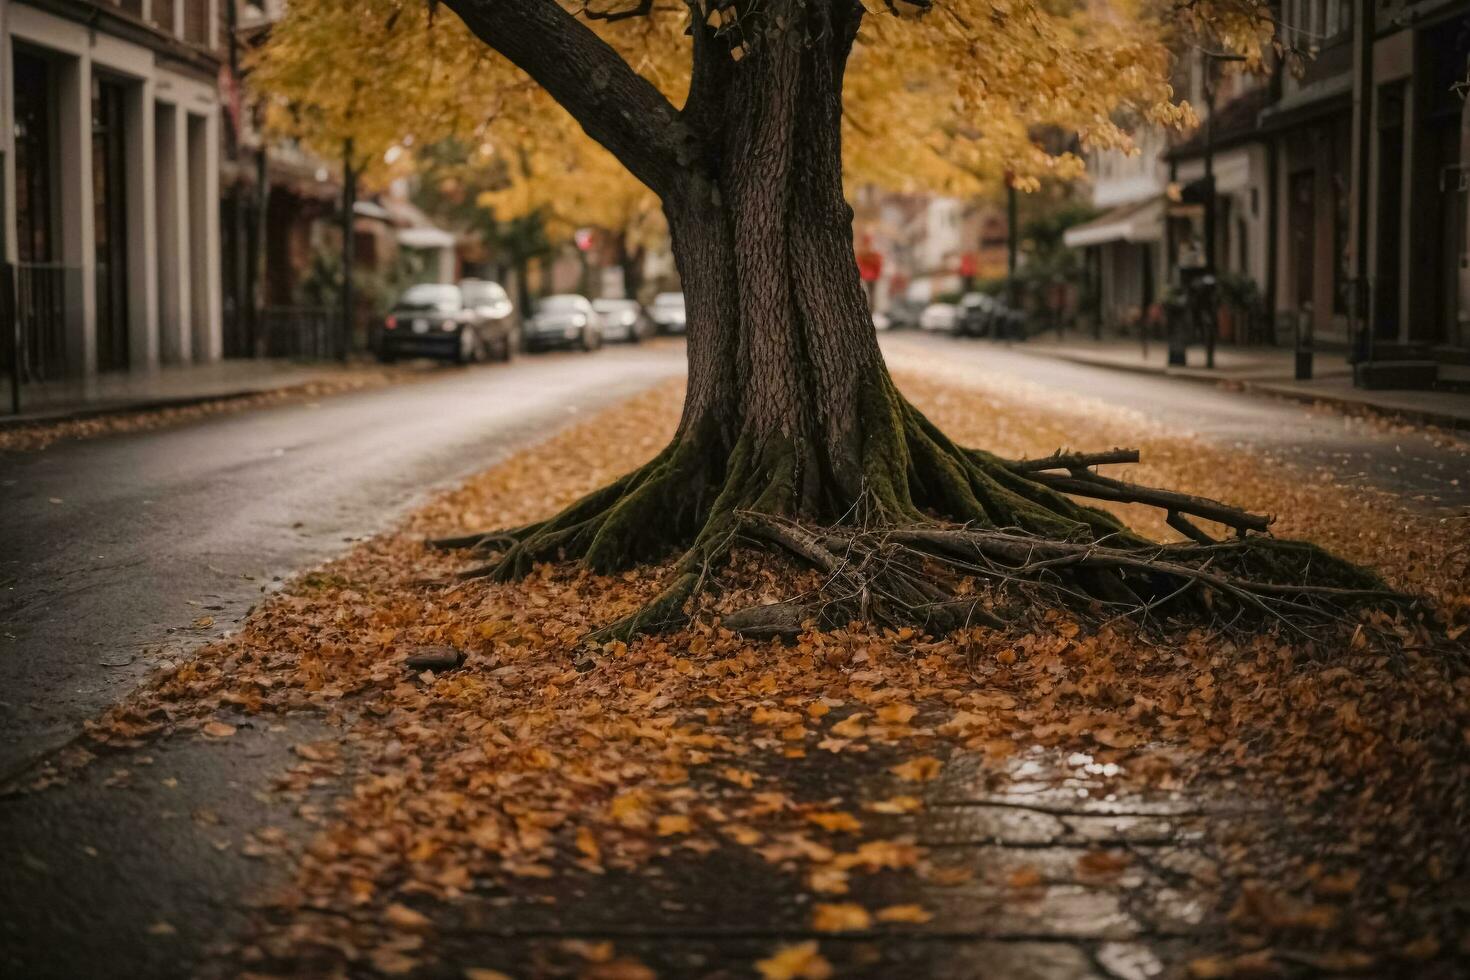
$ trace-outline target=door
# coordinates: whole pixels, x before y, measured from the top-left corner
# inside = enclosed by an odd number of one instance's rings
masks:
[[[1403,234],[1404,118],[1405,84],[1398,83],[1380,89],[1379,112],[1380,116],[1376,222],[1375,298],[1373,302],[1375,339],[1394,341],[1400,339],[1400,289]]]
[[[57,221],[60,203],[55,194],[57,155],[55,148],[55,79],[50,62],[37,54],[18,48],[13,50],[13,96],[14,118],[16,253],[16,314],[19,326],[20,372],[23,380],[38,381],[63,377],[67,369],[66,319],[67,291],[64,271],[57,263],[60,239]]]
[[[1311,307],[1315,293],[1315,247],[1316,237],[1315,170],[1306,170],[1291,174],[1289,180],[1289,220],[1294,288],[1292,293],[1295,308],[1300,311]]]
[[[96,314],[97,366],[98,371],[125,370],[129,364],[126,175],[125,90],[122,84],[93,76],[92,174],[93,180],[96,281]]]

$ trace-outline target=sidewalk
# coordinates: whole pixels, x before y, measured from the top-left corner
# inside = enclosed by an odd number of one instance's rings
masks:
[[[1306,402],[1319,402],[1350,411],[1367,411],[1400,417],[1411,421],[1456,429],[1470,428],[1470,393],[1426,390],[1367,390],[1353,386],[1351,368],[1336,355],[1317,355],[1313,380],[1300,382],[1294,378],[1294,350],[1282,348],[1221,346],[1216,348],[1216,368],[1204,368],[1205,351],[1199,344],[1188,348],[1186,367],[1172,367],[1167,364],[1167,347],[1161,342],[1151,342],[1146,350],[1135,340],[1095,341],[1053,336],[1037,337],[1012,348],[1039,355],[1112,369],[1216,383],[1231,382],[1243,389]]]
[[[316,383],[341,380],[361,370],[360,366],[329,363],[303,363],[284,360],[228,360],[207,364],[163,367],[151,372],[132,372],[100,375],[94,378],[24,386],[20,415],[10,414],[9,378],[2,378],[4,402],[0,407],[0,429],[124,412],[183,406],[201,402],[234,399]]]

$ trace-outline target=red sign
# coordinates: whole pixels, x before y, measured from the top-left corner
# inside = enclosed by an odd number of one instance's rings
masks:
[[[856,258],[861,278],[864,282],[873,282],[879,279],[881,275],[883,262],[881,253],[873,251],[867,251],[857,254]]]
[[[966,252],[961,255],[959,266],[959,274],[967,278],[975,276],[977,271],[977,260],[975,254],[971,252]]]

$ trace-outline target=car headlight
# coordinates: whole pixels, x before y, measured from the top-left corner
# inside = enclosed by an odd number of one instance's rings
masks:
[[[588,320],[586,316],[580,314],[573,317],[572,320],[573,325],[579,327],[587,325]]]
[[[458,327],[458,323],[452,320],[448,320],[441,323],[440,329],[445,332],[452,332]]]

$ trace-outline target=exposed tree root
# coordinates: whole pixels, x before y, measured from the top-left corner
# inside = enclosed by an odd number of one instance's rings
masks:
[[[1370,575],[1309,545],[1260,537],[1220,543],[1137,546],[1128,541],[1067,542],[1021,532],[936,524],[876,529],[837,527],[814,530],[789,519],[746,513],[747,533],[778,546],[827,574],[821,593],[804,608],[807,618],[833,624],[859,617],[890,626],[920,625],[936,633],[971,624],[999,625],[1014,600],[1068,607],[1105,617],[1210,619],[1221,623],[1273,620],[1295,628],[1343,621],[1345,612],[1358,604],[1407,605],[1413,600],[1385,588]],[[976,583],[989,587],[966,598]]]
[[[824,574],[822,593],[733,617],[727,625],[754,636],[791,635],[811,622],[832,627],[856,619],[941,633],[975,623],[997,626],[1017,617],[1021,603],[1066,607],[1097,618],[1252,624],[1266,619],[1296,628],[1344,622],[1356,605],[1408,605],[1413,601],[1389,590],[1375,576],[1311,545],[1268,537],[1269,518],[1197,496],[1132,484],[1096,474],[1092,466],[1138,461],[1137,450],[1122,449],[1013,461],[957,447],[891,390],[876,409],[893,413],[893,424],[870,426],[859,482],[844,509],[809,496],[795,446],[770,439],[759,449],[745,436],[726,454],[712,431],[688,432],[642,467],[577,502],[547,521],[504,531],[439,540],[437,547],[468,550],[492,559],[459,575],[513,580],[544,560],[579,560],[596,572],[611,572],[682,549],[665,591],[635,613],[588,636],[602,643],[677,626],[686,620],[685,606],[738,539],[787,552]],[[1141,538],[1105,511],[1081,504],[1077,498],[1158,506],[1187,543],[1163,545]],[[1233,531],[1235,539],[1218,540],[1193,521],[1209,521]]]

